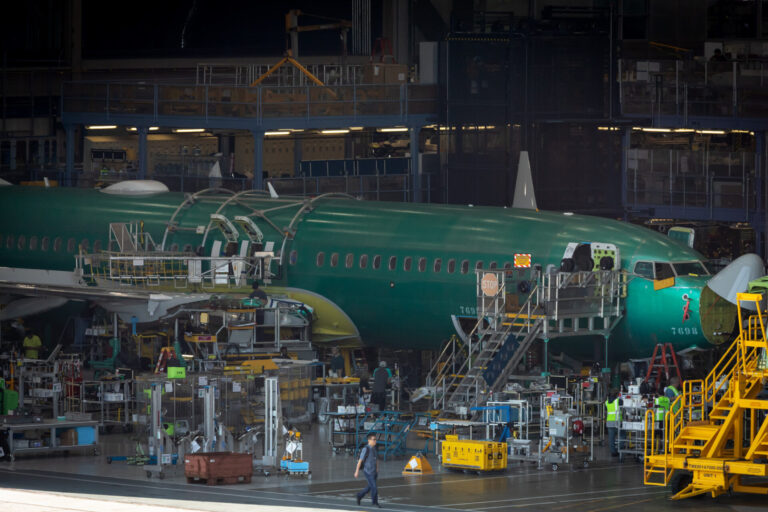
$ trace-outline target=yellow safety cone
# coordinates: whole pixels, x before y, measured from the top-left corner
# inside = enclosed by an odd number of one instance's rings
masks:
[[[427,459],[420,452],[410,458],[402,473],[404,475],[415,475],[432,474],[433,470]]]

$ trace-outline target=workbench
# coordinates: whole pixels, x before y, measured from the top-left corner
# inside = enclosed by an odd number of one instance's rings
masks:
[[[21,453],[29,453],[63,451],[86,448],[92,448],[94,456],[98,454],[98,421],[70,421],[45,420],[41,422],[21,423],[0,423],[0,432],[7,433],[8,446],[10,451],[9,455],[12,461],[15,460],[15,455]],[[93,430],[92,441],[85,444],[62,445],[60,437],[64,430],[83,428],[88,426]],[[41,442],[39,446],[18,447],[14,441],[14,434],[28,431],[42,431],[39,438]],[[49,434],[47,447],[42,444],[45,433]],[[31,444],[36,440],[29,440]]]

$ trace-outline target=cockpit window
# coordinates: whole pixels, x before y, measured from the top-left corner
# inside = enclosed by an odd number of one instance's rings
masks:
[[[672,263],[676,274],[679,276],[694,275],[709,275],[708,271],[701,262],[697,261],[691,261],[687,262],[682,262]]]
[[[645,261],[640,261],[635,264],[634,273],[642,277],[650,279],[654,279],[654,274],[653,263]]]
[[[655,262],[654,261],[655,277],[656,280],[661,280],[676,277],[672,267],[669,263]]]

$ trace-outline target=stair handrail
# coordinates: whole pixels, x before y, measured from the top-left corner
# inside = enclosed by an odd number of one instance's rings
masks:
[[[737,366],[741,336],[740,334],[729,347],[718,362],[714,366],[705,379],[705,393],[704,397],[707,402],[714,405],[718,393],[722,390],[729,380],[731,374]]]
[[[674,447],[674,442],[682,431],[684,426],[684,394],[679,394],[672,403],[668,412],[667,413],[668,425],[666,451],[671,454]]]
[[[531,304],[539,288],[536,284],[529,294],[526,301],[513,318],[519,318],[527,309],[528,318],[527,322],[514,334],[518,337],[526,328],[530,329],[530,318],[532,311]],[[447,393],[459,377],[464,378],[468,369],[468,365],[477,350],[482,350],[481,344],[482,337],[480,337],[477,343],[473,345],[473,349],[470,353],[457,374],[446,389]],[[503,337],[506,339],[511,335],[511,332],[514,327],[514,319],[501,331]],[[470,336],[475,333],[485,318],[480,318],[470,334]],[[503,318],[507,316],[506,311],[499,315]],[[503,325],[503,323],[498,323],[499,319],[497,319],[497,325]],[[479,397],[476,397],[474,401],[476,402]],[[486,331],[483,336],[489,331]]]

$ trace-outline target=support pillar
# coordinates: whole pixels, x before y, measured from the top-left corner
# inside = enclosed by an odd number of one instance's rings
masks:
[[[421,181],[421,162],[419,148],[420,133],[421,129],[420,127],[415,127],[410,129],[410,147],[412,192],[411,202],[421,202],[422,198]]]
[[[543,365],[542,367],[543,371],[541,374],[542,377],[549,377],[550,373],[548,369],[548,348],[549,338],[544,338],[543,343]]]
[[[75,147],[75,125],[65,125],[65,132],[66,136],[65,147],[66,153],[64,186],[73,186],[72,179],[74,171]]]
[[[147,153],[147,139],[148,127],[137,127],[138,137],[138,179],[146,179],[148,162]]]
[[[11,171],[16,170],[17,164],[17,139],[11,139],[9,149],[10,149],[9,162],[9,167]]]
[[[629,198],[628,195],[629,175],[628,177],[627,155],[630,145],[631,129],[627,127],[622,134],[621,155],[620,154],[621,162],[621,189],[622,207],[625,213],[625,221],[627,221],[626,215]],[[633,199],[633,207],[634,205],[634,196]]]
[[[264,190],[263,175],[263,154],[264,130],[254,130],[252,133],[254,140],[254,151],[253,155],[254,161],[252,187],[255,190]]]

